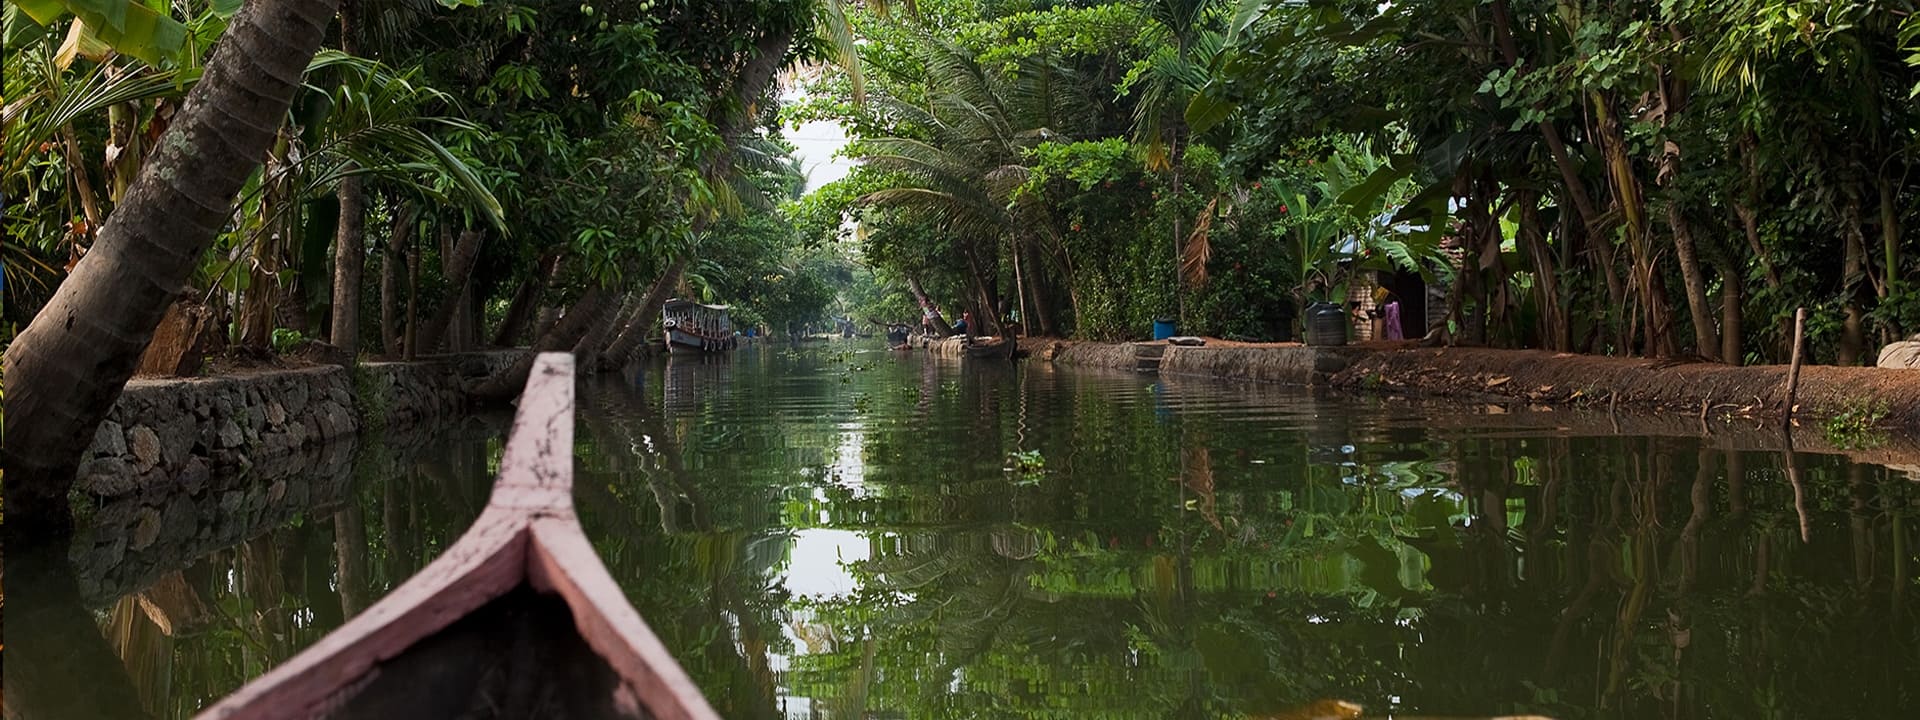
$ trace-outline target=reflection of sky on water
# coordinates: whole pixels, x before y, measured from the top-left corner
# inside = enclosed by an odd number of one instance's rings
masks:
[[[855,590],[855,580],[845,565],[869,559],[869,544],[863,533],[833,529],[806,529],[795,532],[790,561],[780,580],[793,595],[814,598],[843,596]]]

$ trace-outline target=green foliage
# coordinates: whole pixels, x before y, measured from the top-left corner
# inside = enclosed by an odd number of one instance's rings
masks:
[[[1823,432],[1827,440],[1836,446],[1847,450],[1870,449],[1885,444],[1887,437],[1886,431],[1882,424],[1889,412],[1885,400],[1851,403],[1838,414],[1827,419],[1822,425]]]
[[[287,353],[306,341],[305,335],[295,330],[287,328],[275,328],[271,335],[271,346],[276,353]]]

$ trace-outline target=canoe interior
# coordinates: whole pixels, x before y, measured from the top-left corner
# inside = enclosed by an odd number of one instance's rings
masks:
[[[567,603],[557,595],[542,593],[523,583],[378,667],[361,686],[339,699],[333,717],[488,720],[640,720],[652,717],[639,707],[610,666],[590,647],[576,627]]]

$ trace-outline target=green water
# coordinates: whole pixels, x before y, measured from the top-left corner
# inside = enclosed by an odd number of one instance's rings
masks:
[[[801,353],[751,349],[720,365],[677,361],[582,386],[576,489],[584,522],[615,578],[726,718],[1082,718],[1310,717],[1300,709],[1326,699],[1360,704],[1370,717],[1747,718],[1895,718],[1920,705],[1919,483],[1905,472],[1817,454],[1790,457],[1764,433],[1695,438],[1696,422],[1624,422],[1619,436],[1610,417],[1311,394],[1304,390],[1010,364],[964,364],[834,345]],[[482,504],[505,422],[483,418],[407,453],[361,445],[347,491],[257,536],[188,561],[160,587],[89,608],[140,704],[159,717],[183,717],[316,639],[424,564],[456,537]],[[206,608],[192,628],[161,633],[152,606],[183,607],[182,590]]]

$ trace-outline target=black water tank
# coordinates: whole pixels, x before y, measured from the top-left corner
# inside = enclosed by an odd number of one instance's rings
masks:
[[[1346,344],[1348,335],[1348,319],[1346,313],[1338,305],[1324,302],[1317,302],[1307,307],[1305,340],[1308,345],[1317,346],[1337,346]]]

